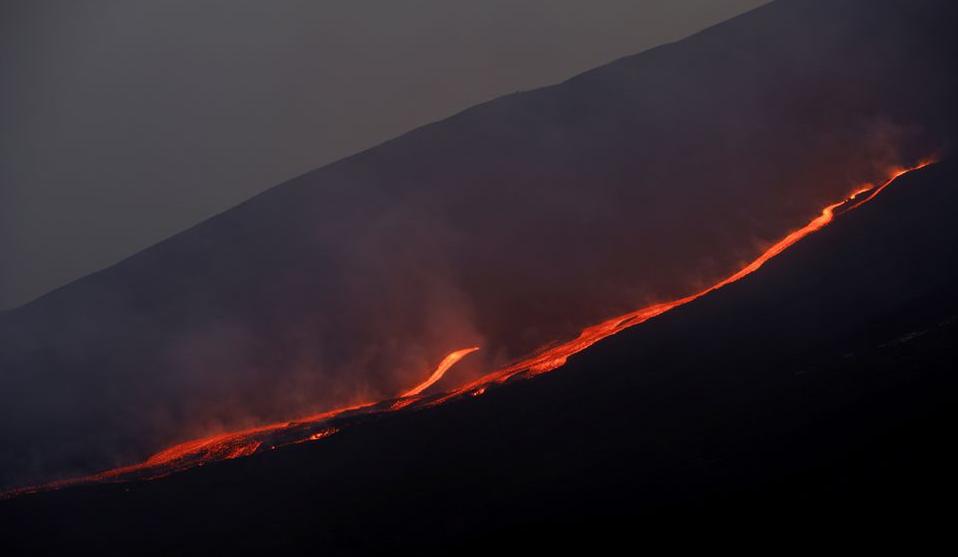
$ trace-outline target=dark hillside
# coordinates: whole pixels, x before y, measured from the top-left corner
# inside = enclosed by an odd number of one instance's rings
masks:
[[[0,521],[22,548],[97,547],[113,552],[202,552],[278,548],[350,554],[389,550],[414,553],[531,547],[539,550],[616,542],[638,544],[664,539],[673,544],[712,544],[715,532],[752,543],[772,535],[777,543],[832,541],[834,532],[867,546],[894,534],[909,536],[918,525],[926,541],[945,534],[941,504],[956,495],[949,440],[955,424],[955,342],[958,325],[957,265],[958,230],[951,217],[958,209],[958,167],[949,160],[904,177],[870,205],[846,215],[742,281],[594,346],[552,374],[490,390],[485,395],[348,429],[322,441],[217,464],[149,482],[88,486],[0,502]]]
[[[212,431],[297,415],[343,403],[390,397],[422,380],[446,352],[476,344],[484,348],[456,369],[458,381],[612,315],[709,284],[861,183],[938,151],[947,152],[954,141],[956,6],[951,0],[840,0],[829,2],[782,0],[678,42],[609,64],[552,87],[500,98],[293,180],[99,273],[91,275],[0,318],[0,486],[16,485],[134,462],[174,442]]]

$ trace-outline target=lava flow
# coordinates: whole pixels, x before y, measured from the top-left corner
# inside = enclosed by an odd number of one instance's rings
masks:
[[[403,394],[402,398],[412,397],[421,393],[443,377],[446,372],[463,358],[469,354],[478,350],[479,346],[475,346],[452,352],[445,357],[431,376],[424,382]]]
[[[861,187],[842,200],[827,206],[806,225],[790,233],[767,249],[755,259],[731,275],[700,291],[678,299],[654,304],[583,329],[576,338],[544,348],[528,357],[452,391],[432,396],[423,394],[463,358],[480,348],[475,346],[454,351],[448,354],[426,380],[394,400],[363,404],[335,410],[289,422],[282,422],[234,432],[220,434],[179,444],[157,453],[142,463],[111,470],[91,476],[8,492],[6,496],[57,488],[86,482],[157,478],[177,471],[215,461],[247,456],[282,446],[328,438],[346,427],[375,419],[389,413],[408,408],[430,407],[459,397],[483,395],[490,387],[517,377],[532,377],[561,367],[569,357],[614,334],[647,321],[672,309],[689,303],[749,275],[802,239],[828,225],[836,216],[858,208],[873,199],[900,176],[932,164],[932,159],[911,167],[895,169],[880,186],[868,185]]]
[[[498,371],[488,374],[469,384],[429,402],[430,405],[439,404],[457,396],[465,394],[481,395],[489,384],[502,383],[519,374],[534,376],[557,368],[565,364],[569,357],[618,332],[640,324],[677,307],[682,306],[743,278],[759,269],[767,262],[807,236],[823,228],[833,221],[837,210],[846,213],[859,207],[870,201],[901,176],[935,163],[931,158],[911,167],[894,169],[887,180],[878,186],[867,184],[857,189],[844,199],[825,207],[820,214],[804,226],[790,233],[767,249],[755,259],[736,272],[707,288],[685,297],[648,306],[586,328],[574,339],[543,349],[529,357]]]

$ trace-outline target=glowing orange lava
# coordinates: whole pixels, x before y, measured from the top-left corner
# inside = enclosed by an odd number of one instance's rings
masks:
[[[160,477],[176,471],[214,461],[237,458],[285,445],[327,438],[346,427],[378,415],[407,408],[429,407],[463,396],[478,396],[486,393],[490,386],[503,383],[515,377],[532,377],[563,366],[569,357],[616,333],[645,322],[672,309],[689,303],[749,275],[802,239],[831,223],[839,209],[843,214],[860,207],[874,198],[899,177],[932,164],[935,160],[928,160],[908,168],[898,168],[889,173],[889,178],[879,186],[867,185],[856,190],[843,200],[826,206],[821,213],[804,226],[788,234],[738,271],[707,288],[682,298],[650,305],[586,328],[574,339],[552,345],[506,367],[488,374],[460,388],[435,396],[422,395],[466,355],[479,350],[478,346],[456,350],[445,357],[427,380],[407,391],[397,400],[356,405],[319,414],[294,421],[271,424],[240,431],[219,434],[178,444],[155,454],[142,463],[115,469],[84,478],[56,482],[38,487],[19,489],[3,495],[9,496],[95,481],[112,481]]]
[[[683,298],[651,305],[586,328],[574,339],[542,350],[529,357],[488,375],[430,402],[430,404],[439,404],[462,394],[480,394],[485,391],[485,386],[492,383],[501,383],[519,374],[532,376],[553,370],[564,365],[569,357],[618,332],[645,322],[674,308],[682,306],[743,278],[761,268],[766,262],[780,254],[803,238],[825,227],[834,219],[836,208],[845,207],[844,213],[853,210],[872,200],[895,180],[905,174],[925,167],[936,162],[929,159],[911,167],[894,169],[887,180],[878,186],[867,184],[855,190],[844,199],[825,207],[820,214],[804,226],[790,233],[767,249],[755,259],[733,274],[707,288]],[[861,195],[867,192],[872,192],[866,198],[860,199]]]
[[[426,381],[404,393],[401,398],[411,397],[420,394],[443,377],[448,370],[466,356],[471,353],[480,349],[477,345],[472,347],[463,349],[452,352],[445,357],[430,377]]]

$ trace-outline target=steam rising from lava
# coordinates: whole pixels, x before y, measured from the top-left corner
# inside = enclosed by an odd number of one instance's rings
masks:
[[[450,351],[481,345],[403,405],[516,365],[530,353],[532,371],[560,365],[569,354],[536,348],[564,345],[567,352],[669,308],[669,302],[706,289],[739,270],[774,242],[861,183],[886,177],[887,167],[955,144],[954,30],[953,3],[854,0],[846,2],[780,2],[673,44],[612,62],[554,86],[503,96],[296,178],[111,267],[11,312],[0,312],[0,489],[81,475],[137,461],[190,438],[226,435],[276,422],[284,427],[263,434],[258,451],[267,450],[291,418],[395,396],[426,380]]]
[[[457,350],[446,355],[426,380],[405,392],[396,400],[356,405],[311,416],[292,422],[281,422],[234,432],[220,434],[179,444],[157,453],[141,464],[119,468],[88,477],[9,493],[14,494],[90,481],[120,480],[131,478],[153,478],[203,463],[246,456],[287,444],[314,441],[327,438],[345,427],[359,423],[384,413],[433,406],[464,396],[480,396],[491,387],[519,377],[532,377],[561,367],[573,355],[612,335],[645,322],[672,309],[689,303],[749,275],[802,239],[828,225],[838,215],[858,208],[872,200],[900,176],[934,163],[930,158],[912,167],[894,169],[880,186],[866,185],[856,189],[843,199],[825,206],[818,215],[805,225],[791,232],[734,273],[697,292],[672,300],[654,304],[620,315],[584,329],[574,339],[549,345],[527,357],[485,375],[458,388],[433,396],[424,394],[465,357],[479,350],[478,345]]]

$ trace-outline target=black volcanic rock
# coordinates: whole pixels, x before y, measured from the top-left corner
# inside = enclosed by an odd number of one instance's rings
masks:
[[[955,4],[948,0],[823,2],[782,0],[681,41],[614,62],[555,86],[500,98],[297,178],[124,261],[0,317],[0,437],[0,487],[138,460],[166,444],[221,427],[286,417],[356,399],[389,396],[423,378],[445,352],[478,343],[484,348],[456,371],[477,372],[615,313],[691,290],[720,276],[866,179],[877,179],[890,164],[907,163],[953,145],[955,125]]]
[[[153,481],[79,487],[0,502],[0,518],[14,547],[33,552],[94,546],[107,553],[182,553],[272,551],[346,554],[491,552],[581,548],[597,552],[607,544],[715,544],[717,534],[741,543],[831,544],[839,537],[866,548],[897,532],[913,542],[943,540],[950,533],[947,510],[937,505],[956,496],[949,440],[955,424],[956,354],[958,229],[951,218],[958,209],[958,167],[952,159],[902,178],[871,204],[845,215],[740,282],[599,343],[551,374],[506,385],[432,409],[398,414],[343,431],[325,440],[216,464]]]

